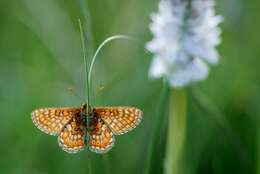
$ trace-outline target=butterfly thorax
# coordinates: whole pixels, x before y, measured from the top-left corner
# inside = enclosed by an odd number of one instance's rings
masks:
[[[93,121],[94,116],[95,114],[93,112],[91,107],[89,106],[91,105],[85,104],[82,105],[81,117],[83,117],[86,127],[87,130],[89,130],[91,125]]]
[[[83,114],[87,117],[91,117],[93,115],[92,108],[90,105],[86,104],[82,104],[81,110],[82,108],[82,114]]]

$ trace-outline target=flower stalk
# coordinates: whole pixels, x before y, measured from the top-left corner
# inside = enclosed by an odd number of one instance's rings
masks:
[[[185,89],[181,89],[177,90],[171,90],[170,94],[169,111],[168,133],[166,152],[165,169],[165,173],[168,174],[183,174],[183,171],[181,163],[184,148],[186,136],[186,112],[187,104],[186,93]]]
[[[149,71],[149,76],[153,78],[165,78],[169,87],[171,86],[169,111],[168,132],[166,152],[165,169],[165,174],[185,174],[184,167],[182,164],[182,160],[186,139],[186,113],[187,106],[186,87],[197,82],[205,80],[208,76],[210,69],[210,65],[218,64],[219,56],[216,46],[221,42],[220,36],[221,30],[218,25],[223,20],[222,16],[216,15],[214,7],[215,5],[215,0],[160,0],[158,12],[152,14],[151,17],[152,21],[150,25],[150,29],[154,36],[152,40],[147,43],[146,47],[154,56]]]

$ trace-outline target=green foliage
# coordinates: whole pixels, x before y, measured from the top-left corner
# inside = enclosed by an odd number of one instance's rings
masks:
[[[147,165],[148,145],[154,133],[152,125],[156,125],[156,114],[162,86],[162,80],[149,80],[147,73],[151,57],[149,53],[145,52],[143,45],[152,38],[147,26],[150,21],[149,14],[157,8],[157,1],[143,0],[121,1],[123,0],[105,1],[89,0],[82,4],[88,5],[89,15],[91,23],[93,46],[95,50],[103,40],[111,35],[120,34],[128,35],[138,39],[139,43],[121,40],[115,41],[103,48],[99,55],[92,73],[92,104],[97,105],[125,105],[136,106],[142,109],[144,113],[144,118],[141,124],[133,131],[125,135],[117,136],[115,146],[108,154],[99,155],[85,151],[72,155],[63,152],[58,146],[56,137],[48,136],[36,129],[31,120],[30,115],[31,111],[39,107],[62,106],[80,106],[86,97],[84,68],[78,23],[78,18],[83,16],[79,1],[43,0],[0,0],[0,107],[1,111],[0,134],[0,173],[53,173],[57,174],[74,173],[89,173],[89,160],[93,174],[104,173],[123,174],[143,173]],[[218,12],[224,16],[226,21],[222,24],[223,32],[223,42],[219,48],[221,59],[220,64],[213,68],[208,79],[196,86],[219,110],[221,116],[216,121],[214,113],[205,110],[192,91],[187,91],[187,99],[186,138],[182,162],[188,174],[228,174],[232,173],[241,174],[256,173],[260,174],[260,143],[259,139],[260,95],[259,64],[260,66],[259,31],[260,1],[232,1],[218,0]],[[163,166],[164,160],[164,155],[159,156],[151,163],[153,169],[155,165]],[[159,147],[162,154],[166,151],[160,143]],[[164,142],[165,132],[158,141]],[[67,88],[71,88],[76,92],[71,93]],[[150,173],[159,173],[157,168]],[[162,130],[168,124],[161,124]],[[233,130],[231,134],[226,130]]]

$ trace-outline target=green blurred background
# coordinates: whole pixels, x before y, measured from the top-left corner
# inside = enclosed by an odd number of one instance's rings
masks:
[[[40,174],[89,173],[89,166],[87,162],[91,161],[92,173],[135,174],[143,173],[147,163],[148,145],[154,133],[155,115],[162,86],[162,80],[149,80],[147,73],[152,55],[146,52],[143,45],[153,37],[148,28],[150,20],[150,13],[157,10],[158,1],[152,0],[112,0],[108,1],[94,0],[89,0],[84,7],[78,1],[52,0],[0,0],[0,108],[1,112],[0,131],[0,173],[31,173]],[[222,43],[219,47],[221,58],[220,64],[212,68],[209,78],[196,86],[222,113],[222,117],[216,118],[202,108],[192,94],[188,91],[188,107],[186,141],[182,163],[186,168],[186,173],[195,174],[228,174],[232,173],[241,174],[260,173],[260,132],[259,128],[260,106],[260,48],[260,31],[260,1],[254,0],[218,0],[217,5],[217,13],[223,15],[226,20],[221,25],[223,30]],[[94,49],[106,38],[115,34],[125,34],[138,38],[139,42],[115,41],[104,48],[99,55],[93,71],[93,79],[92,104],[97,105],[128,105],[140,107],[144,112],[144,118],[141,124],[133,131],[125,135],[116,137],[115,147],[108,154],[100,155],[85,151],[72,155],[63,152],[58,146],[56,137],[49,136],[36,129],[31,120],[30,112],[39,107],[62,106],[79,106],[83,103],[86,94],[84,84],[84,68],[78,23],[78,19],[82,14],[82,10],[86,10],[89,14],[89,19],[93,42]],[[164,138],[158,138],[157,156],[152,163],[151,173],[160,173],[164,162]],[[163,131],[161,137],[165,137],[166,123],[160,125]]]

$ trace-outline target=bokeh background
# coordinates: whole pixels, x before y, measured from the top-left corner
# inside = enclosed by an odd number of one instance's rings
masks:
[[[156,146],[156,160],[151,162],[147,161],[148,151],[148,145],[154,133],[156,110],[162,87],[162,80],[149,80],[147,73],[152,55],[145,51],[144,44],[152,38],[148,28],[150,20],[150,13],[157,10],[158,0],[112,0],[108,1],[96,0],[81,1],[49,0],[0,0],[0,7],[0,138],[0,173],[28,173],[43,174],[88,173],[91,169],[93,174],[103,173],[124,174],[143,173],[147,163],[151,163],[151,173],[161,173],[164,162],[166,123],[161,124],[161,135]],[[188,92],[188,107],[186,141],[184,148],[184,157],[182,163],[186,168],[185,172],[192,174],[251,174],[255,173],[260,174],[260,131],[259,127],[260,115],[260,48],[260,21],[260,1],[254,0],[217,0],[217,13],[223,15],[226,20],[221,25],[223,30],[222,43],[219,47],[221,58],[220,63],[211,69],[209,78],[195,87],[210,100],[213,105],[222,113],[217,118],[204,110],[194,96]],[[89,47],[95,48],[106,38],[115,34],[125,34],[137,38],[139,42],[115,41],[104,48],[99,55],[93,71],[92,92],[92,105],[128,105],[140,107],[144,112],[144,118],[141,124],[133,131],[125,135],[116,137],[115,147],[107,154],[99,155],[86,151],[72,155],[63,152],[58,146],[56,137],[49,136],[36,129],[31,120],[30,112],[39,107],[62,106],[80,106],[84,101],[86,95],[84,76],[84,68],[78,23],[78,17],[87,16],[88,23],[87,27],[92,37],[92,43]]]

